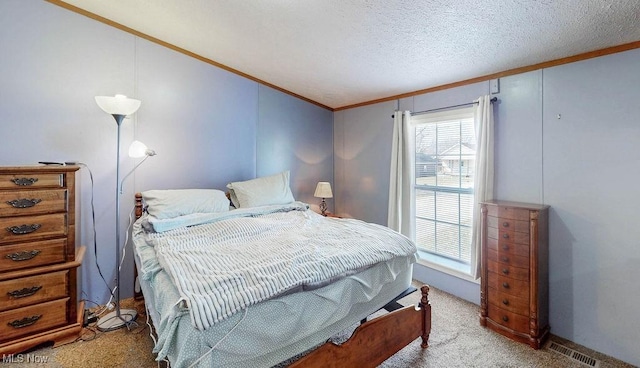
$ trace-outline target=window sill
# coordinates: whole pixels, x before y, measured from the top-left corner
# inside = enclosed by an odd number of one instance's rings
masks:
[[[479,284],[480,280],[475,280],[470,274],[470,266],[459,263],[446,258],[419,250],[418,251],[418,263],[422,265],[461,279],[471,282]]]

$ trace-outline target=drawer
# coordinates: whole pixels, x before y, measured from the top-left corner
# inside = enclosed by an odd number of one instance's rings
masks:
[[[512,230],[516,232],[524,233],[529,234],[530,222],[526,221],[507,219],[489,216],[487,218],[487,226],[498,229],[507,230]]]
[[[488,271],[488,287],[491,287],[499,291],[510,294],[510,295],[522,298],[529,298],[529,281],[520,280],[509,277],[499,275]]]
[[[0,243],[17,242],[35,239],[43,239],[49,237],[57,237],[66,236],[67,232],[67,216],[65,212],[64,214],[54,214],[35,216],[25,216],[10,218],[0,218]]]
[[[488,205],[487,208],[487,212],[488,216],[497,217],[504,219],[519,220],[529,222],[530,218],[529,210],[526,209],[509,207]]]
[[[507,230],[500,230],[499,233],[498,239],[502,241],[511,242],[521,244],[529,245],[530,238],[528,233],[523,233]]]
[[[490,227],[487,227],[487,237],[493,239],[514,243],[523,244],[528,245],[530,238],[528,233],[523,233],[507,230],[498,229]]]
[[[501,292],[493,288],[488,288],[489,302],[495,305],[500,308],[520,315],[527,316],[529,315],[529,298],[521,298],[515,297],[509,294]]]
[[[528,268],[530,263],[529,261],[529,257],[518,256],[500,252],[493,249],[488,249],[487,260],[495,261],[503,265],[511,266],[521,268]]]
[[[0,312],[0,342],[17,338],[26,335],[38,332],[67,324],[67,304],[70,298],[61,299],[7,311],[5,312]]]
[[[488,318],[499,324],[508,328],[515,331],[522,333],[528,333],[529,318],[509,311],[498,307],[492,304],[488,304]]]
[[[6,191],[0,192],[0,216],[4,217],[26,215],[43,214],[61,212],[67,212],[67,193],[66,189],[59,189],[55,190],[36,190]]]
[[[530,257],[530,248],[528,244],[520,244],[504,241],[500,241],[497,239],[491,238],[487,238],[487,246],[489,249],[493,249],[499,252],[499,254],[511,255],[515,255],[525,257]]]
[[[68,270],[64,270],[50,273],[8,280],[0,282],[0,311],[16,308],[61,298],[67,296],[67,284]]]
[[[39,173],[37,174],[0,174],[0,189],[13,189],[17,190],[21,189],[40,188],[60,188],[64,187],[64,173]]]
[[[497,261],[487,260],[487,265],[488,271],[493,273],[498,274],[518,280],[525,281],[529,281],[529,268],[521,268],[509,266],[502,264],[498,263]]]
[[[66,238],[51,240],[23,243],[15,245],[0,245],[0,273],[14,270],[65,262]]]

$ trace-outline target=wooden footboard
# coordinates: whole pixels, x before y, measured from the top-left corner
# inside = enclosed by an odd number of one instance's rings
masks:
[[[389,313],[366,322],[357,328],[350,339],[341,345],[328,342],[292,364],[288,368],[300,368],[359,367],[364,368],[377,366],[420,336],[422,339],[421,348],[428,348],[428,340],[431,329],[431,307],[428,297],[429,287],[425,285],[421,287],[422,298],[418,306],[408,306]]]

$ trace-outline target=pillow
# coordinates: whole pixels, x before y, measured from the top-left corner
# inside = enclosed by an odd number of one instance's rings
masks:
[[[142,196],[147,206],[148,213],[158,219],[166,219],[196,213],[203,213],[224,212],[229,210],[229,201],[224,192],[219,190],[211,189],[179,189],[175,190],[151,190],[142,192]]]
[[[233,182],[227,185],[230,190],[230,197],[235,207],[240,208],[285,204],[295,201],[289,186],[290,172],[286,170],[282,173],[240,182]]]

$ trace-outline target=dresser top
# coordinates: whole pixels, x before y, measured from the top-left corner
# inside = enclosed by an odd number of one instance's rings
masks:
[[[519,202],[512,201],[494,200],[487,201],[481,202],[482,204],[505,207],[510,207],[526,209],[531,210],[544,210],[550,207],[547,205]]]
[[[38,164],[36,165],[12,166],[0,166],[0,174],[7,174],[30,173],[35,173],[58,172],[73,172],[79,170],[81,166],[73,165],[48,165]]]

